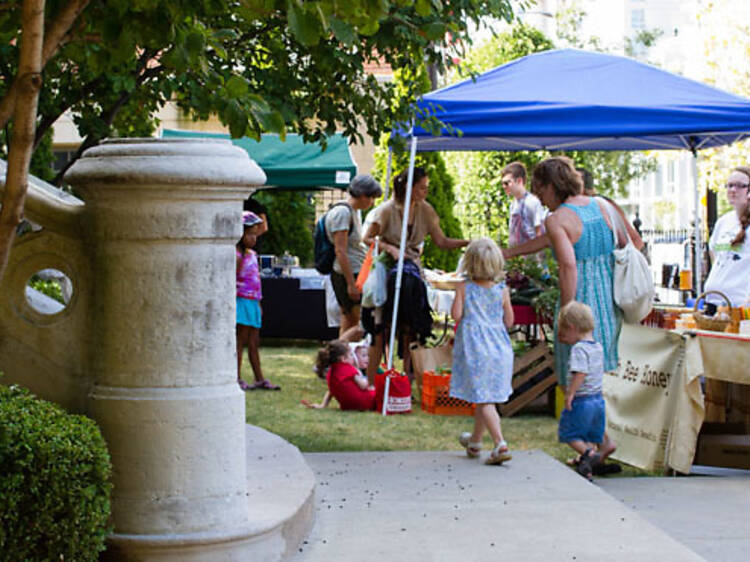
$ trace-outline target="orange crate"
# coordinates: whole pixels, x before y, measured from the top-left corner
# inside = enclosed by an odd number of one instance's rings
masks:
[[[428,413],[439,415],[465,415],[469,416],[474,415],[475,405],[460,399],[450,397],[449,393],[450,381],[450,373],[444,374],[437,374],[431,371],[424,371],[422,381],[422,410]]]

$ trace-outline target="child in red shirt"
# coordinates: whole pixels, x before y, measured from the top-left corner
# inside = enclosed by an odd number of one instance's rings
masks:
[[[347,343],[339,340],[335,340],[328,343],[318,354],[315,370],[321,378],[325,377],[328,385],[328,390],[320,404],[314,404],[302,399],[302,404],[308,407],[318,409],[327,407],[332,396],[338,401],[342,410],[353,410],[366,411],[375,409],[375,390],[368,382],[367,378],[355,366],[357,360]]]

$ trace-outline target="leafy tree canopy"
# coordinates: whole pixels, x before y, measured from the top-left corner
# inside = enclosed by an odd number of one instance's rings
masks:
[[[367,69],[369,64],[386,63],[395,68],[413,69],[427,62],[441,70],[453,64],[450,52],[462,52],[471,42],[470,30],[491,18],[510,20],[512,13],[510,0],[378,0],[320,0],[91,0],[45,67],[38,112],[37,137],[39,142],[63,113],[70,109],[87,148],[107,136],[144,136],[154,132],[156,110],[172,99],[193,119],[205,119],[215,113],[234,136],[257,137],[263,132],[297,131],[308,141],[324,142],[325,135],[338,131],[361,141],[361,124],[374,139],[394,121],[408,118],[413,96],[398,96],[393,84],[378,81]],[[0,99],[8,93],[17,69],[22,17],[20,0],[0,8]],[[72,0],[50,0],[45,4],[48,26]]]

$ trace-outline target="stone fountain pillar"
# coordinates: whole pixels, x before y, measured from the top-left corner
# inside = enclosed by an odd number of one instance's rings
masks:
[[[92,379],[88,410],[101,427],[110,449],[114,470],[113,513],[114,529],[104,559],[119,560],[249,560],[253,529],[248,516],[245,445],[245,400],[236,383],[234,245],[241,235],[241,202],[250,192],[250,186],[264,184],[265,174],[238,148],[225,141],[129,139],[108,142],[87,151],[65,176],[87,203],[82,223],[90,264],[89,367]]]

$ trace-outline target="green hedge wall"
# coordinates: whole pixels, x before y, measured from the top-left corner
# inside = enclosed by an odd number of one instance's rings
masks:
[[[0,385],[0,561],[38,560],[95,561],[105,546],[105,539],[110,530],[109,522],[111,485],[109,481],[111,467],[105,442],[95,422],[85,416],[68,414],[58,406],[38,399],[25,390],[15,386],[8,387]]]

